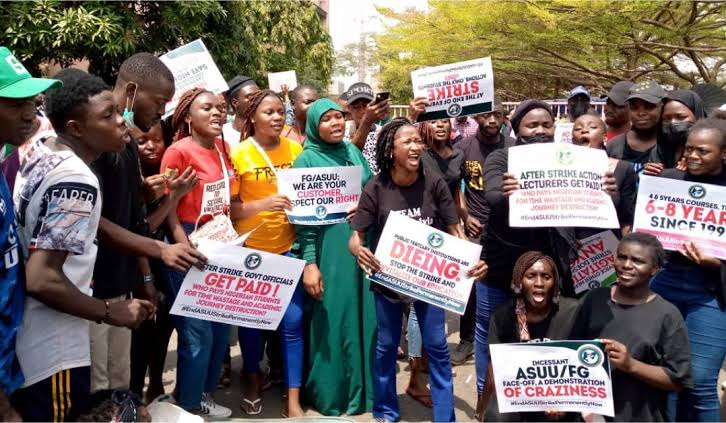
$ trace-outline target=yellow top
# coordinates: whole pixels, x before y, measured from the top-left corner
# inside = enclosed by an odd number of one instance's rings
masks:
[[[232,147],[230,155],[238,175],[239,187],[239,198],[244,203],[263,199],[277,194],[277,180],[265,159],[249,138],[239,144]],[[257,228],[246,241],[245,246],[260,250],[278,254],[289,251],[295,239],[295,228],[290,224],[284,211],[264,211],[256,215],[234,221],[235,230],[241,235]],[[291,167],[294,161],[302,151],[302,146],[286,137],[280,137],[280,143],[274,150],[264,150],[270,161],[277,170]]]

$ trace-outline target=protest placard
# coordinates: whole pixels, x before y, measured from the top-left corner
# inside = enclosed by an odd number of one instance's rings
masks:
[[[602,343],[598,341],[553,341],[539,342],[489,345],[499,411],[503,413],[520,412],[555,411],[592,413],[614,417],[613,395],[609,363]]]
[[[481,246],[455,237],[395,212],[391,212],[388,218],[376,249],[375,255],[381,263],[382,267],[381,271],[372,275],[369,279],[374,282],[405,295],[462,315],[465,311],[474,278],[466,278],[466,273],[478,263],[481,252]]]
[[[289,70],[291,71],[277,72],[272,72],[268,73],[268,83],[269,89],[273,91],[278,93],[282,92],[282,86],[287,84],[287,87],[290,92],[297,87],[297,79],[295,70]]]
[[[361,194],[361,180],[362,168],[357,166],[340,167],[294,168],[277,170],[277,178],[278,192],[292,200],[293,210],[286,210],[288,220],[292,223],[302,225],[327,225],[346,221],[348,211],[357,205]]]
[[[216,94],[222,93],[229,90],[225,80],[201,39],[198,39],[160,56],[161,61],[168,67],[174,76],[175,92],[171,102],[167,103],[164,118],[172,115],[178,103],[180,97],[188,90],[197,87],[206,89]]]
[[[300,278],[305,264],[303,260],[208,240],[200,239],[198,249],[209,258],[204,270],[200,270],[195,267],[189,269],[170,312],[172,314],[240,326],[269,330],[276,330],[288,306]]]
[[[469,115],[491,111],[493,107],[494,90],[492,65],[490,57],[415,70],[411,74],[414,96],[427,98],[428,104],[424,113],[420,115],[417,120],[422,121]]]
[[[726,187],[642,175],[640,179],[634,219],[634,231],[649,233],[657,237],[668,251],[683,249],[683,244],[692,241],[704,254],[726,260]]]
[[[555,134],[554,138],[556,143],[572,143],[572,131],[575,123],[563,122],[558,122],[555,127]]]
[[[519,188],[509,198],[509,222],[512,227],[573,227],[618,228],[619,224],[615,208],[610,196],[602,190],[602,180],[608,168],[608,160],[605,151],[563,143],[542,143],[511,147],[508,152],[508,172],[514,175],[519,181]]]
[[[612,231],[607,230],[578,241],[579,246],[576,257],[570,264],[573,284],[575,293],[579,294],[585,291],[599,287],[610,286],[617,278],[615,273],[614,262],[618,241]]]

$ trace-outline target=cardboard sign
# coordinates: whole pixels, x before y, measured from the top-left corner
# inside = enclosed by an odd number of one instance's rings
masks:
[[[657,237],[668,251],[682,249],[684,243],[692,241],[704,254],[726,260],[726,187],[642,175],[640,179],[634,219],[634,231],[649,233]]]
[[[574,127],[574,123],[565,122],[561,122],[556,124],[555,129],[555,134],[554,138],[556,143],[572,143],[572,132]]]
[[[327,225],[346,221],[348,211],[357,205],[361,194],[361,180],[362,168],[357,166],[341,167],[294,168],[277,170],[277,178],[278,192],[288,197],[293,204],[293,210],[286,211],[289,221],[294,224],[305,225]]]
[[[200,239],[198,249],[209,258],[204,270],[193,267],[188,271],[170,312],[172,314],[239,326],[269,330],[276,330],[288,306],[302,273],[305,264],[303,260],[208,240]]]
[[[575,293],[578,294],[594,288],[609,286],[616,281],[617,277],[615,273],[614,265],[615,255],[617,251],[618,241],[612,231],[608,230],[578,241],[579,247],[576,258],[570,264],[573,284]]]
[[[411,73],[412,84],[415,97],[427,97],[428,103],[425,113],[421,114],[417,120],[422,121],[448,118],[488,112],[493,110],[494,83],[491,58],[484,58],[444,65],[419,69]]]
[[[492,366],[499,411],[503,413],[518,412],[558,411],[592,413],[614,417],[613,395],[609,362],[602,343],[597,341],[553,341],[549,342],[515,343],[511,344],[493,344],[489,346],[491,354]]]
[[[291,71],[278,72],[274,72],[268,73],[268,81],[269,89],[273,91],[278,93],[282,92],[282,86],[287,85],[290,92],[297,87],[298,84],[295,70],[289,70]]]
[[[164,118],[172,115],[178,103],[180,97],[188,90],[197,87],[206,89],[216,94],[220,94],[228,90],[228,86],[225,80],[201,39],[198,39],[160,56],[161,61],[169,68],[174,76],[175,84],[175,92],[172,101],[167,104]]]
[[[604,151],[562,143],[542,143],[510,147],[508,154],[508,172],[514,175],[519,181],[519,189],[514,192],[509,199],[509,222],[512,227],[571,227],[618,228],[619,224],[615,208],[610,196],[602,190],[602,180],[608,168],[608,159]]]
[[[395,212],[390,212],[375,252],[382,266],[382,271],[374,274],[368,279],[374,282],[405,295],[462,315],[464,314],[474,278],[467,278],[466,273],[479,262],[482,246],[455,237]]]

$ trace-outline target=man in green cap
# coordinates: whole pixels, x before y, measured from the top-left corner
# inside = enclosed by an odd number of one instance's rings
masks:
[[[4,176],[0,174],[0,251],[4,251],[4,259],[0,267],[0,421],[19,421],[20,417],[8,402],[8,396],[21,386],[24,380],[15,351],[16,332],[21,323],[24,306],[24,294],[20,253],[17,244],[17,229],[15,223],[12,198]],[[48,89],[60,86],[60,81],[50,79],[34,78],[6,47],[0,47],[0,148],[7,144],[18,146],[25,142],[32,132],[36,108],[34,98]]]

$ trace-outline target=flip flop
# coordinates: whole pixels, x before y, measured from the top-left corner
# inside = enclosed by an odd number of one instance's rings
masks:
[[[407,388],[406,393],[406,394],[416,401],[428,408],[432,408],[433,406],[432,400],[430,394],[413,394],[411,390]]]
[[[249,405],[249,409],[244,408],[243,405],[240,405],[240,409],[247,415],[257,415],[261,414],[262,410],[262,397],[252,401],[246,398],[242,398],[243,402]],[[259,404],[259,408],[257,408],[258,406]]]

